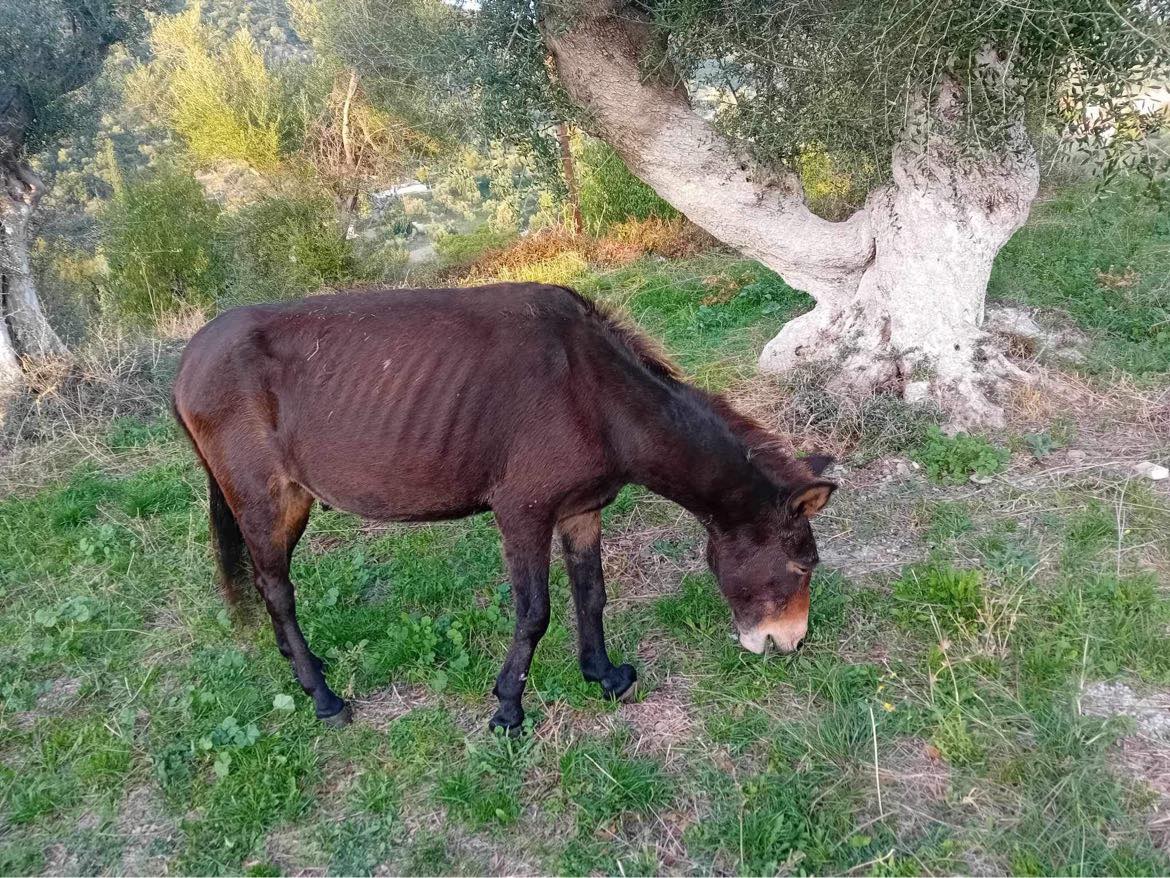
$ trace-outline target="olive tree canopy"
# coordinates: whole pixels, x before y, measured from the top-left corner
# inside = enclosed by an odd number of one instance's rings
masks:
[[[862,392],[880,388],[940,404],[957,424],[998,422],[1000,381],[1027,378],[989,345],[982,326],[987,281],[996,253],[1026,219],[1039,187],[1038,136],[1052,134],[1092,151],[1107,172],[1136,167],[1150,172],[1160,160],[1145,133],[1160,123],[1140,94],[1167,77],[1169,0],[1044,0],[1040,2],[811,0],[483,0],[473,8],[431,0],[395,1],[389,14],[367,0],[332,0],[346,14],[354,58],[409,57],[416,88],[457,83],[461,98],[475,100],[485,124],[537,142],[566,115],[615,148],[632,170],[663,198],[720,240],[767,265],[817,301],[815,309],[786,325],[761,353],[761,368],[780,371],[818,360],[833,361],[839,387]],[[446,43],[417,55],[397,36],[422,14],[442,23]],[[806,185],[817,174],[834,181],[835,209],[817,214],[808,205]]]

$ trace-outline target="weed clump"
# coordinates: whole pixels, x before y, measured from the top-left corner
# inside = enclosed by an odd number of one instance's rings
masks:
[[[831,372],[824,365],[802,368],[784,376],[777,386],[770,381],[762,389],[765,399],[755,403],[750,397],[744,401],[746,408],[769,422],[782,424],[784,431],[792,435],[815,434],[818,447],[849,458],[861,466],[885,456],[915,454],[932,430],[937,431],[942,421],[942,411],[931,405],[918,403],[912,404],[893,394],[875,394],[861,399],[837,392],[830,387]],[[760,409],[781,405],[783,410],[764,413]]]
[[[962,433],[947,437],[936,425],[928,429],[925,442],[916,450],[915,457],[922,464],[931,480],[945,484],[963,484],[973,475],[985,477],[1001,471],[1010,459],[1010,452],[1005,448],[994,445],[983,438]]]
[[[893,596],[897,602],[894,611],[896,618],[909,627],[932,624],[935,619],[943,629],[954,632],[965,630],[978,619],[983,608],[983,576],[978,570],[960,570],[943,563],[930,563],[907,569],[893,585]]]

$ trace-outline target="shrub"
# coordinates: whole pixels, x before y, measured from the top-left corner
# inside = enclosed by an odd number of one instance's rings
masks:
[[[651,189],[634,176],[610,147],[598,141],[588,139],[580,150],[578,160],[580,180],[579,197],[582,216],[587,228],[595,234],[600,234],[614,224],[631,219],[645,220],[651,217],[671,219],[680,215]]]
[[[642,219],[628,219],[612,225],[604,237],[598,241],[596,253],[599,262],[609,265],[621,265],[650,254],[670,259],[685,258],[711,248],[717,243],[708,235],[679,215],[668,218],[653,216]]]
[[[152,60],[135,68],[127,86],[136,101],[149,107],[186,141],[192,155],[200,162],[209,163],[225,159],[245,162],[259,170],[272,170],[280,162],[282,142],[295,134],[294,114],[282,93],[280,83],[266,65],[261,49],[244,28],[222,46],[215,46],[211,30],[201,21],[199,8],[192,7],[180,13],[158,19],[149,36]]]
[[[523,281],[562,286],[570,285],[588,270],[588,262],[581,252],[569,249],[548,259],[540,260],[525,264],[519,264],[511,268],[504,268],[495,275],[495,279],[503,281]]]
[[[444,268],[466,268],[489,253],[504,247],[516,238],[515,232],[501,230],[485,225],[466,233],[445,235],[435,241],[435,247]]]
[[[87,329],[95,320],[100,303],[93,293],[101,288],[105,273],[105,266],[101,258],[70,242],[67,238],[47,235],[37,239],[31,255],[38,293],[53,326],[67,343],[75,344],[85,338]]]
[[[123,321],[147,327],[188,307],[203,308],[213,305],[224,283],[218,251],[220,236],[218,207],[204,197],[201,187],[191,175],[175,170],[163,170],[145,179],[127,184],[108,204],[99,223],[101,248],[109,267],[108,281],[102,292],[103,305]]]
[[[972,475],[988,476],[1003,469],[1010,457],[1010,452],[1006,449],[992,444],[980,437],[959,433],[952,437],[946,435],[935,425],[928,429],[926,440],[915,455],[933,481],[950,484],[960,484],[967,481]]]
[[[526,265],[555,258],[568,251],[586,249],[590,243],[588,239],[576,237],[564,226],[550,228],[521,237],[508,238],[504,245],[480,253],[472,266],[471,277],[496,277],[503,273],[515,271]]]
[[[276,194],[242,210],[230,222],[233,270],[231,304],[294,297],[326,287],[352,281],[356,274],[356,260],[350,243],[346,238],[335,207],[330,199],[324,195]]]

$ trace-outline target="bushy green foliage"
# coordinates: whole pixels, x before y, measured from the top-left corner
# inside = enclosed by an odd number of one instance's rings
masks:
[[[600,141],[587,139],[578,152],[578,165],[580,180],[580,207],[586,227],[594,234],[602,233],[610,226],[629,219],[646,219],[652,216],[673,218],[679,214],[651,189],[632,174],[614,150]]]
[[[162,169],[150,176],[129,183],[109,202],[100,219],[101,248],[110,270],[102,292],[103,307],[118,318],[144,327],[186,308],[205,308],[213,305],[224,285],[218,207],[204,197],[201,187],[191,175],[175,169]]]
[[[229,303],[233,304],[295,297],[325,287],[347,283],[354,279],[357,267],[354,253],[333,203],[322,194],[273,194],[241,210],[226,223],[232,243],[232,273]]]
[[[960,484],[966,481],[973,475],[988,476],[1002,470],[1010,458],[1010,453],[1007,449],[992,444],[983,438],[960,432],[954,436],[946,436],[939,427],[932,425],[928,429],[925,441],[915,452],[915,456],[933,481],[949,484]]]
[[[513,231],[496,229],[488,225],[482,225],[469,232],[444,235],[436,240],[435,247],[444,267],[455,268],[468,267],[488,252],[505,246],[517,237]]]
[[[223,46],[215,45],[211,32],[201,22],[198,4],[178,14],[157,20],[151,33],[152,60],[138,68],[128,81],[131,93],[143,104],[154,109],[182,137],[196,161],[213,162],[226,159],[244,162],[259,170],[271,170],[279,163],[283,143],[296,133],[279,81],[271,74],[253,37],[242,29]]]
[[[0,108],[0,156],[7,160],[23,157],[23,149],[40,150],[79,122],[77,110],[92,111],[92,103],[78,96],[102,71],[104,61],[112,46],[134,37],[144,22],[144,13],[155,5],[151,0],[41,0],[35,3],[24,0],[0,0]]]
[[[58,335],[69,344],[82,340],[93,326],[99,315],[100,302],[93,292],[100,287],[105,268],[101,259],[78,243],[72,234],[58,236],[45,234],[34,243],[31,259],[38,295]]]

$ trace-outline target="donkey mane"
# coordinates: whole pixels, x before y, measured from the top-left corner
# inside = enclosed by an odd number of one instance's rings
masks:
[[[600,327],[606,335],[631,353],[646,368],[658,377],[680,383],[685,381],[683,372],[669,357],[663,347],[633,326],[623,317],[605,305],[584,296],[575,290],[563,286],[558,288],[569,294]]]
[[[725,395],[706,391],[688,382],[682,370],[674,363],[661,345],[630,324],[624,317],[606,306],[582,295],[572,288],[560,287],[572,296],[586,312],[616,344],[630,352],[641,365],[654,375],[680,390],[689,391],[708,404],[745,448],[748,457],[781,489],[812,482],[816,477],[806,462],[787,453],[784,440],[755,419],[738,411]]]

